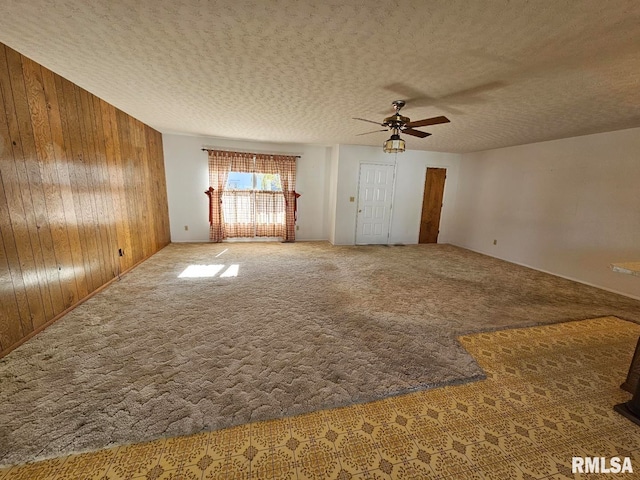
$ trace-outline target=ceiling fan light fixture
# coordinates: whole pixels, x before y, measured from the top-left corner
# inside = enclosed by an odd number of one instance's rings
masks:
[[[424,119],[412,122],[410,118],[400,115],[401,108],[405,105],[405,101],[401,100],[397,100],[392,103],[396,114],[385,118],[382,123],[375,121],[357,117],[353,117],[353,119],[376,124],[387,129],[392,132],[391,137],[383,143],[383,149],[385,153],[401,153],[405,151],[405,141],[400,138],[400,132],[414,137],[423,138],[430,136],[430,133],[415,129],[414,127],[433,125],[451,122],[448,118],[441,116]],[[386,130],[377,130],[375,131],[363,133],[358,135],[366,135]]]
[[[383,149],[385,153],[401,153],[405,151],[405,141],[400,138],[399,134],[394,133],[389,139],[385,141],[383,145]]]

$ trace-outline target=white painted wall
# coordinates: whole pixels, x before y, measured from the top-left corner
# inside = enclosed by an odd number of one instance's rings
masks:
[[[360,163],[379,163],[396,164],[396,178],[390,231],[389,244],[414,244],[418,243],[426,167],[447,168],[440,232],[438,243],[450,243],[451,229],[455,207],[458,174],[459,154],[418,151],[407,151],[396,155],[384,153],[381,147],[346,145],[339,145],[338,150],[337,169],[335,233],[331,239],[332,244],[347,245],[355,244],[356,221]],[[350,197],[354,197],[355,201],[350,203]]]
[[[329,204],[327,196],[331,159],[331,148],[320,146],[266,143],[183,135],[163,134],[163,142],[169,209],[169,216],[172,242],[209,242],[208,199],[204,192],[209,186],[207,153],[200,150],[204,147],[210,148],[233,149],[252,152],[279,153],[301,155],[297,163],[297,173],[296,190],[302,195],[298,200],[297,240],[327,240],[329,233]],[[185,231],[184,226],[188,226],[189,230]]]
[[[610,262],[640,261],[640,129],[636,128],[462,155],[454,221],[448,239],[451,243],[493,256],[617,292],[640,298],[640,278],[610,271]]]
[[[333,244],[335,244],[336,224],[337,193],[339,156],[339,145],[334,145],[331,149],[331,153],[329,173],[328,194],[328,233],[329,235],[328,240]]]

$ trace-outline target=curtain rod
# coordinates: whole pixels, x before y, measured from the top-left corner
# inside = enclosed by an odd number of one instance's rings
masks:
[[[301,155],[292,155],[285,153],[276,153],[254,152],[238,152],[234,150],[228,150],[216,148],[202,148],[201,151],[216,151],[214,150],[229,152],[243,153],[252,154],[257,155],[255,154],[266,155],[276,155],[289,156],[299,158],[301,158]]]

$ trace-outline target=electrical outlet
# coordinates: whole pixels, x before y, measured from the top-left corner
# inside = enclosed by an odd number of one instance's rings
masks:
[[[296,231],[300,230],[299,229],[299,227],[297,224],[296,226]]]
[[[494,239],[493,241],[493,245],[497,245],[497,239]]]
[[[188,231],[189,230],[189,226],[187,225],[185,225],[184,228],[185,231]]]
[[[349,201],[352,202],[354,202],[355,201],[355,197],[351,196],[350,198],[349,196]]]

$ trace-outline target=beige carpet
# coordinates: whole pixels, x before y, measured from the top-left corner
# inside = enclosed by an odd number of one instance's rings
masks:
[[[444,384],[480,379],[482,370],[454,339],[458,334],[611,315],[640,322],[640,302],[446,245],[391,247],[332,247],[325,243],[275,244],[171,245],[0,361],[0,465],[77,451],[189,433],[383,397]],[[225,265],[213,278],[178,278],[190,265]],[[238,265],[237,276],[220,277],[233,272],[229,265]]]

